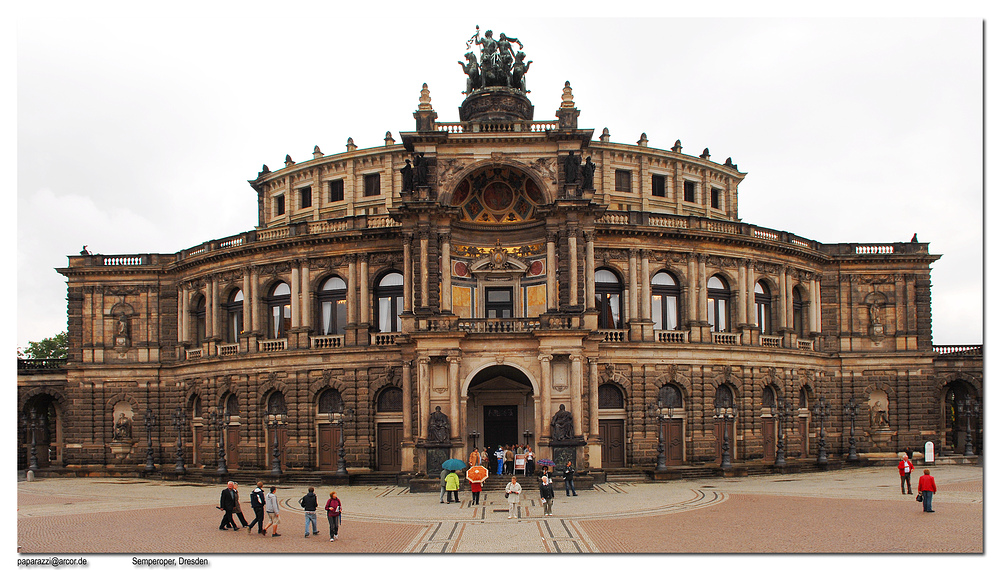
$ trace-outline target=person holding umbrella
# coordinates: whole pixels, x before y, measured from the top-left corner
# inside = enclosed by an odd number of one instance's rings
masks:
[[[454,496],[455,502],[460,502],[458,496],[458,492],[460,485],[460,481],[457,472],[452,469],[446,477],[447,504],[452,502],[452,496]]]
[[[485,467],[480,465],[470,467],[466,475],[466,479],[470,481],[470,489],[472,493],[472,505],[479,505],[479,500],[483,481],[488,478],[489,470]]]

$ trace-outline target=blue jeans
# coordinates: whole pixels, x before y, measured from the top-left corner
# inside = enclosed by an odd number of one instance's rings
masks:
[[[568,478],[565,482],[567,496],[569,496],[572,491],[572,495],[576,496],[577,494],[574,483],[573,479]]]
[[[923,508],[924,512],[928,512],[932,511],[932,501],[934,493],[930,491],[922,491],[923,502]]]
[[[318,532],[317,525],[317,520],[315,511],[305,511],[305,533],[308,534],[310,525],[312,526],[312,531],[314,534]]]

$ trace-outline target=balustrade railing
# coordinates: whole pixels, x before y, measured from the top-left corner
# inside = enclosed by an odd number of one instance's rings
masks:
[[[541,322],[537,319],[465,319],[458,321],[458,330],[463,332],[472,333],[508,333],[531,332],[541,329]]]
[[[597,332],[604,337],[603,342],[610,342],[619,343],[628,342],[629,338],[628,331],[616,329],[604,329]]]
[[[203,349],[198,348],[196,349],[186,349],[185,354],[187,360],[202,358],[203,354]]]
[[[228,356],[233,356],[239,353],[239,343],[231,343],[229,344],[221,344],[217,345],[217,355],[221,357]]]
[[[943,356],[947,355],[956,356],[983,356],[983,345],[934,345],[932,350],[936,353]]]
[[[761,335],[759,338],[761,346],[772,348],[778,348],[782,347],[783,341],[783,336],[777,336]]]
[[[370,343],[374,346],[390,346],[395,345],[397,339],[401,333],[371,333]]]
[[[682,217],[666,215],[656,215],[654,214],[649,216],[649,225],[657,227],[686,228],[689,226],[687,217]]]
[[[257,231],[257,241],[264,241],[283,238],[290,236],[290,229],[287,227],[281,227],[277,228],[260,230]]]
[[[401,226],[401,223],[396,221],[387,215],[383,215],[379,216],[370,216],[367,220],[367,228],[376,228],[397,227]]]
[[[136,266],[143,265],[143,255],[118,255],[116,256],[103,256],[103,265],[108,266]]]
[[[258,340],[258,352],[273,352],[287,350],[287,339],[283,338],[281,339]]]
[[[814,340],[797,340],[797,345],[798,349],[807,350],[814,350]]]
[[[34,359],[26,359],[18,358],[17,363],[17,370],[56,370],[62,368],[66,363],[68,359],[62,358]]]
[[[658,342],[665,343],[688,343],[689,339],[689,331],[682,331],[672,330],[670,331],[655,331],[655,337]]]
[[[872,244],[868,245],[857,245],[855,248],[855,254],[865,255],[876,254],[890,254],[894,253],[894,246],[891,244]]]
[[[713,332],[712,335],[713,344],[728,345],[741,345],[741,336],[735,333]]]
[[[314,349],[329,348],[339,348],[344,346],[345,335],[326,335],[324,336],[319,336],[311,337],[311,346]]]

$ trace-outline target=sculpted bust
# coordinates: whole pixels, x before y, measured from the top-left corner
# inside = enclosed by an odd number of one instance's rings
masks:
[[[428,440],[432,442],[447,442],[450,437],[450,423],[448,417],[442,412],[440,406],[436,406],[435,411],[430,415],[429,422]]]

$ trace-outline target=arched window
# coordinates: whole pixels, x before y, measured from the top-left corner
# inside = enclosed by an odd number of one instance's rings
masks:
[[[754,291],[755,293],[755,308],[756,324],[759,328],[761,334],[771,334],[773,331],[771,321],[771,295],[768,286],[763,281],[758,281],[755,285]]]
[[[343,400],[339,391],[332,388],[324,391],[321,394],[318,401],[318,412],[322,414],[342,413],[344,409],[344,405]]]
[[[776,394],[774,388],[771,386],[766,386],[763,391],[762,400],[762,407],[769,408],[773,410],[776,406]]]
[[[792,292],[793,325],[793,329],[796,335],[803,337],[805,332],[804,327],[805,320],[804,315],[804,306],[801,293],[799,287],[795,287]]]
[[[236,416],[240,415],[239,405],[238,400],[235,394],[228,394],[224,400],[224,406],[226,415],[230,417]]]
[[[670,384],[666,384],[659,389],[658,404],[660,408],[671,408],[675,409],[679,408],[683,408],[683,403],[681,391],[677,386]]]
[[[287,415],[287,407],[283,393],[279,391],[274,391],[269,396],[267,402],[267,411],[268,415]]]
[[[808,396],[806,387],[802,387],[799,391],[798,407],[801,409],[809,409],[808,400]]]
[[[398,272],[391,272],[382,277],[375,289],[375,316],[379,332],[401,332],[401,315],[403,308],[403,275]]]
[[[625,404],[624,395],[621,389],[613,384],[607,383],[600,385],[598,389],[598,409],[625,409]]]
[[[623,291],[621,283],[614,273],[604,268],[595,272],[594,278],[595,284],[595,303],[598,313],[598,329],[624,329],[623,314]]]
[[[729,320],[728,315],[730,295],[730,291],[728,286],[719,276],[714,276],[709,279],[707,284],[708,294],[708,319],[712,332],[729,332]]]
[[[343,335],[347,320],[346,283],[340,277],[334,276],[324,281],[317,295],[320,313],[319,321],[321,325],[320,335]]]
[[[200,294],[197,301],[195,304],[195,308],[193,312],[195,320],[195,343],[200,345],[206,339],[206,298]]]
[[[230,294],[228,301],[224,307],[226,314],[226,336],[225,340],[230,343],[237,343],[240,335],[243,331],[243,308],[244,296],[241,290],[237,289]]]
[[[677,330],[679,324],[678,320],[680,288],[676,279],[669,273],[662,271],[653,276],[651,285],[652,297],[652,306],[651,310],[654,330]]]
[[[730,387],[726,385],[720,385],[717,389],[714,404],[714,408],[734,408],[734,396]]]
[[[394,387],[389,387],[379,392],[376,403],[376,412],[403,412],[403,395],[401,389]]]
[[[270,293],[266,300],[268,308],[269,319],[268,338],[274,339],[284,338],[289,327],[291,327],[291,312],[290,289],[287,283],[280,282],[272,288]]]
[[[192,418],[201,417],[203,412],[202,405],[201,397],[197,395],[193,395],[191,399],[191,414]]]

